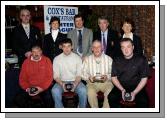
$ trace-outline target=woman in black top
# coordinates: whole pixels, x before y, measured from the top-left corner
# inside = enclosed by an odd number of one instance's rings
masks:
[[[53,62],[54,57],[55,57],[60,54],[62,53],[61,45],[61,41],[66,38],[66,35],[61,33],[60,33],[59,29],[60,23],[60,19],[57,17],[53,16],[51,19],[49,25],[50,23],[50,31],[52,31],[44,36],[43,49],[43,54],[48,57],[49,57],[52,62]]]
[[[134,54],[139,55],[143,55],[143,51],[142,42],[140,37],[133,33],[135,29],[134,27],[134,23],[131,19],[127,18],[121,23],[121,32],[122,34],[121,39],[124,38],[129,38],[133,41],[134,47]]]

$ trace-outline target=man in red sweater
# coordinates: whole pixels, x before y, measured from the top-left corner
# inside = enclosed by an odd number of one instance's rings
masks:
[[[22,89],[24,90],[21,98],[19,97],[20,100],[24,101],[23,98],[28,99],[34,98],[36,96],[40,96],[46,105],[45,107],[50,107],[52,106],[47,106],[51,104],[51,96],[49,88],[52,82],[53,78],[53,71],[52,64],[50,60],[50,59],[43,55],[42,56],[42,51],[40,47],[38,46],[33,46],[32,49],[32,55],[24,61],[23,65],[22,66],[19,78],[19,83]],[[24,106],[20,106],[22,107],[26,107],[26,105]]]

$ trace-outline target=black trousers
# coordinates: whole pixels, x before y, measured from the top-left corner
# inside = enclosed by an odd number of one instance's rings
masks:
[[[27,92],[23,91],[22,91],[16,95],[16,97],[14,99],[14,107],[25,108],[53,108],[54,106],[54,104],[52,96],[50,90],[47,90],[41,93],[37,96],[33,97],[29,96]]]
[[[111,108],[117,108],[121,107],[120,102],[122,99],[122,94],[120,90],[115,87],[114,87],[110,93],[109,93],[108,97],[108,101]],[[135,100],[134,100],[136,103],[136,107],[139,108],[147,108],[148,106],[148,97],[146,93],[145,88],[144,88],[135,96]],[[129,89],[128,92],[132,92],[132,90],[130,91]]]

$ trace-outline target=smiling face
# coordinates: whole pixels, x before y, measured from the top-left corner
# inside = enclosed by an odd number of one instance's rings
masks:
[[[52,24],[50,25],[52,30],[56,30],[59,29],[59,22],[58,21],[54,21],[50,23]]]
[[[92,45],[92,50],[95,57],[100,57],[102,53],[102,45],[100,41],[94,41]]]
[[[26,9],[22,10],[21,10],[20,14],[20,18],[23,24],[28,24],[29,23],[31,18],[30,11]]]
[[[63,43],[62,46],[63,53],[66,55],[69,55],[71,53],[72,49],[72,45],[69,43]]]
[[[99,27],[102,32],[105,32],[108,28],[109,24],[108,20],[103,19],[99,19],[98,22]]]
[[[129,23],[125,22],[122,27],[122,29],[124,32],[125,33],[131,33],[132,29],[132,25]]]
[[[134,46],[133,45],[130,41],[124,41],[120,43],[122,52],[125,58],[128,59],[132,57],[133,55]]]
[[[84,21],[83,21],[82,17],[79,17],[75,18],[75,27],[80,29],[80,28],[84,27],[83,26]]]
[[[42,55],[42,50],[40,48],[36,47],[34,48],[32,48],[32,56],[34,60],[39,60]]]

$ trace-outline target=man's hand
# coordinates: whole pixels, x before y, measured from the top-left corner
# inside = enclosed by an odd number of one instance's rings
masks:
[[[32,52],[31,54],[31,51],[29,51],[25,53],[25,57],[27,57],[27,58],[31,56]]]
[[[39,89],[33,94],[30,93],[30,89],[32,88],[27,88],[26,91],[26,93],[27,91],[29,95],[32,96],[38,95],[39,93],[43,92],[43,88],[36,86],[35,88]]]
[[[132,96],[131,100],[128,101],[134,101],[135,99],[136,93],[135,92],[131,92],[131,98]]]
[[[95,77],[90,76],[89,78],[90,82],[92,82],[93,83],[95,79]]]
[[[62,83],[62,87],[64,91],[64,92],[68,92],[66,89],[65,83]]]
[[[124,88],[122,91],[121,89],[122,94],[122,98],[125,102],[125,98],[124,98],[126,91]]]
[[[108,79],[107,76],[108,75],[102,75],[101,78],[102,81],[104,82]]]
[[[77,87],[77,85],[74,81],[72,84],[73,84],[73,87],[71,91],[74,92],[76,87]]]

